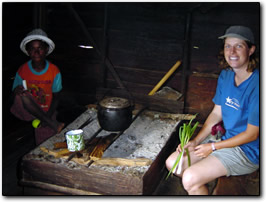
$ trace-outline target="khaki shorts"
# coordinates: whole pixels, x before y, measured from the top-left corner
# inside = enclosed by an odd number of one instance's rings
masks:
[[[259,165],[251,162],[239,146],[236,147],[220,149],[213,152],[210,155],[214,156],[219,159],[222,164],[223,164],[227,171],[227,176],[233,176],[249,174],[255,171],[259,168]],[[210,135],[202,142],[202,144],[212,142],[217,142],[221,141],[221,137],[218,137]]]
[[[219,159],[222,164],[223,164],[227,171],[227,176],[231,176],[230,175],[234,176],[239,175],[243,175],[251,173],[255,171],[259,168],[259,165],[257,164],[252,163],[247,157],[240,147],[238,145],[237,147],[220,149],[221,150],[217,150],[211,153],[212,156],[214,156]]]

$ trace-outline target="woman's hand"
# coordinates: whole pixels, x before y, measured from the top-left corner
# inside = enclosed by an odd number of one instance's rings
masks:
[[[194,150],[195,155],[201,158],[205,158],[206,157],[210,154],[212,153],[212,148],[211,143],[206,143],[208,144],[202,144],[195,147],[195,152]]]
[[[192,140],[188,142],[184,147],[184,149],[189,148],[190,147],[195,148],[197,145],[196,141]],[[180,143],[176,149],[176,151],[180,152],[178,153],[182,152],[181,144]]]

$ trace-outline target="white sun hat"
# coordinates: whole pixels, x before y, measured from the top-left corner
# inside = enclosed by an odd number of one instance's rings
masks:
[[[20,49],[27,55],[29,55],[26,49],[26,44],[34,40],[40,40],[48,44],[49,45],[49,49],[46,55],[48,55],[54,50],[55,46],[54,42],[49,38],[48,38],[46,33],[41,29],[34,29],[34,30],[27,34],[27,35],[22,41],[20,45]]]

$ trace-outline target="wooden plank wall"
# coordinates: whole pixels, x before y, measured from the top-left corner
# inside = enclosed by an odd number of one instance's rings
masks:
[[[44,3],[46,8],[46,31],[56,44],[56,49],[48,58],[60,67],[63,77],[64,92],[68,95],[74,97],[82,104],[95,101],[96,88],[101,87],[114,88],[118,86],[113,77],[103,64],[103,60],[105,56],[109,58],[125,86],[132,92],[147,95],[173,65],[179,60],[183,60],[184,54],[188,54],[188,70],[186,84],[185,107],[185,113],[200,113],[199,119],[204,120],[213,107],[212,99],[214,95],[218,76],[220,71],[217,61],[217,55],[223,43],[217,39],[229,25],[240,24],[251,27],[259,45],[260,33],[260,3],[181,3],[177,2],[165,3],[158,2],[154,3],[124,3],[120,2],[112,3],[86,3],[73,3],[72,6],[87,28],[101,52],[102,56],[97,55],[95,49],[81,49],[77,45],[89,45],[90,42],[68,8],[66,3]],[[178,91],[182,91],[182,72],[183,64],[164,84]],[[185,35],[187,14],[191,9],[190,36],[188,52],[183,52]]]
[[[130,90],[144,94],[148,94],[166,73],[178,60],[182,60],[183,56],[183,50],[186,16],[186,9],[183,7],[176,6],[176,4],[165,4],[161,3],[153,4],[139,4],[141,3],[127,4],[110,4],[108,37],[109,41],[108,56],[118,70],[122,80],[125,81]],[[182,80],[178,77],[178,73],[182,72],[180,67],[171,78],[167,81],[165,85],[171,85],[171,82]],[[112,78],[108,73],[107,77],[108,83],[106,84],[112,85]],[[181,85],[176,85],[174,89],[181,90]],[[179,12],[179,16],[175,14]]]

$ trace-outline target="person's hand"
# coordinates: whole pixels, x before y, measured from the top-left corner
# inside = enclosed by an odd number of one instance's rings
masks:
[[[14,94],[17,95],[21,96],[25,94],[25,90],[23,86],[21,85],[17,86],[14,90]]]
[[[192,140],[188,142],[184,147],[184,149],[191,147],[193,147],[193,148],[197,146],[197,145],[196,141]],[[176,149],[176,151],[180,152],[178,153],[182,152],[181,144],[180,143]]]
[[[211,143],[206,143],[208,144],[202,144],[195,147],[195,152],[194,150],[195,155],[201,158],[205,158],[206,157],[210,154],[212,153],[212,148]]]

